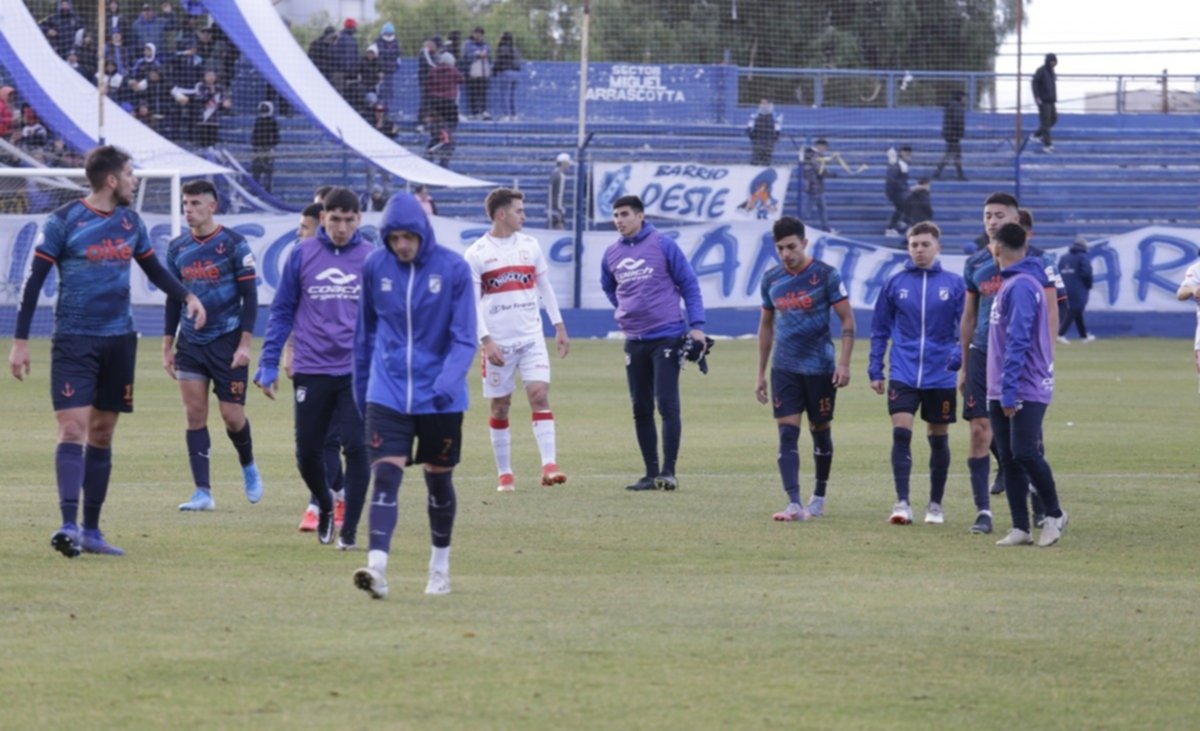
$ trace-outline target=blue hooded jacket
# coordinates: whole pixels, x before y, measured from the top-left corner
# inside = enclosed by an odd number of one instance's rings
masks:
[[[961,347],[959,343],[959,325],[964,307],[966,286],[963,277],[942,268],[937,260],[927,269],[920,269],[910,259],[902,271],[888,279],[876,303],[871,328],[871,343],[868,371],[870,381],[882,381],[884,374],[883,362],[889,338],[892,343],[889,359],[891,380],[918,389],[954,388],[957,384],[955,372],[961,365]]]
[[[355,336],[354,371],[355,402],[362,413],[371,402],[404,414],[461,413],[469,407],[466,378],[476,351],[476,307],[469,267],[461,255],[438,244],[428,218],[420,203],[410,194],[398,193],[389,200],[382,215],[381,237],[385,242],[393,231],[409,231],[418,234],[422,241],[413,262],[404,263],[387,247],[373,252],[364,265],[364,286]]]
[[[1039,259],[1028,257],[1001,271],[1003,284],[993,303],[990,320],[987,371],[987,399],[999,401],[1003,408],[1015,407],[1021,401],[1050,404],[1054,388],[1054,367],[1051,340],[1047,325],[1046,295],[1042,284],[1043,264]]]

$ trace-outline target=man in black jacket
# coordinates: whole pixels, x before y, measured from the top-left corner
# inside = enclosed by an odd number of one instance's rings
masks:
[[[965,93],[961,91],[955,91],[944,107],[942,131],[942,136],[946,143],[944,155],[937,165],[933,177],[939,180],[946,164],[952,161],[956,169],[958,180],[965,182],[966,178],[963,171],[961,141],[965,135]]]
[[[1032,137],[1041,141],[1043,148],[1043,152],[1053,152],[1050,129],[1057,123],[1056,103],[1057,99],[1055,68],[1057,64],[1056,54],[1046,54],[1043,66],[1038,69],[1032,80],[1032,92],[1038,108],[1039,118],[1039,127]]]

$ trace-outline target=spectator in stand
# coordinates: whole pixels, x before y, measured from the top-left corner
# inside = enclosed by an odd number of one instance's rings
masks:
[[[29,152],[42,150],[49,142],[48,133],[37,114],[27,102],[21,105],[21,117],[19,135],[17,145]]]
[[[199,49],[198,39],[193,36],[180,44],[181,48],[175,54],[171,55],[165,71],[174,87],[192,88],[203,79],[203,73],[206,68],[217,68],[213,64],[205,62],[209,60],[203,55]]]
[[[332,80],[333,68],[333,48],[338,36],[334,27],[331,25],[326,27],[320,36],[311,42],[308,48],[308,56],[310,60],[320,73],[328,80]]]
[[[136,48],[144,48],[146,44],[153,44],[156,49],[164,48],[166,21],[158,17],[153,5],[147,3],[142,5],[142,12],[132,25],[131,47]]]
[[[931,199],[931,182],[929,178],[921,178],[909,193],[905,202],[904,224],[905,228],[920,222],[931,222],[935,219]]]
[[[382,103],[376,103],[373,108],[373,127],[382,134],[390,139],[395,139],[398,135],[400,131],[399,125],[394,122],[389,116],[385,107]]]
[[[12,129],[13,121],[13,111],[11,105],[12,98],[14,91],[13,87],[5,85],[0,88],[0,139],[6,139],[9,135]]]
[[[1032,92],[1038,107],[1039,119],[1039,127],[1031,137],[1043,143],[1042,151],[1048,153],[1054,151],[1051,139],[1051,129],[1057,122],[1056,103],[1057,99],[1056,86],[1056,73],[1057,59],[1055,54],[1046,54],[1043,66],[1036,71],[1032,81]]]
[[[459,110],[457,101],[459,89],[464,80],[463,74],[455,67],[455,58],[449,52],[440,54],[438,66],[431,71],[429,78],[430,116],[434,118],[453,135],[457,127],[459,116]]]
[[[437,36],[425,39],[417,61],[418,65],[417,76],[418,74],[419,103],[417,117],[418,122],[417,131],[424,132],[424,121],[430,110],[430,101],[428,84],[430,73],[438,64],[439,49],[441,45],[441,39]]]
[[[135,118],[142,124],[152,130],[157,131],[158,125],[158,119],[156,119],[148,104],[143,102],[137,106],[135,113]]]
[[[825,193],[825,179],[828,174],[826,153],[828,148],[827,139],[821,138],[816,140],[813,146],[805,149],[803,160],[804,190],[804,217],[806,223],[829,233],[837,233],[829,225],[827,215]]]
[[[566,182],[566,175],[572,162],[569,154],[564,152],[557,155],[555,167],[550,176],[549,183],[549,198],[547,207],[548,215],[548,227],[553,230],[565,230],[565,206],[564,201]]]
[[[468,117],[475,118],[490,119],[491,115],[487,110],[487,104],[492,68],[491,48],[484,38],[485,32],[482,27],[477,26],[463,48],[464,62],[468,66],[466,83],[468,107]]]
[[[127,79],[124,74],[120,72],[115,61],[110,58],[105,60],[105,73],[107,77],[107,96],[121,107],[132,109],[131,99],[132,97]]]
[[[74,14],[70,0],[61,0],[58,5],[57,12],[44,18],[40,24],[43,31],[54,50],[61,58],[66,58],[75,42],[76,33],[82,26],[77,16]]]
[[[259,104],[258,114],[251,132],[252,157],[251,175],[268,192],[272,192],[275,161],[275,148],[279,145],[280,138],[273,102],[264,101]]]
[[[937,165],[933,177],[939,180],[946,164],[953,162],[957,172],[957,179],[961,181],[967,180],[963,171],[961,141],[965,135],[965,93],[960,90],[953,93],[943,109],[942,137],[946,143],[944,155]]]
[[[106,27],[106,36],[110,39],[117,34],[128,35],[131,29],[131,21],[129,16],[120,12],[120,4],[119,0],[109,0],[105,19]]]
[[[1066,334],[1073,322],[1075,324],[1080,338],[1083,342],[1091,342],[1096,339],[1094,335],[1089,333],[1084,322],[1084,311],[1088,303],[1090,291],[1093,285],[1093,272],[1088,254],[1087,240],[1079,236],[1064,255],[1058,261],[1058,268],[1067,291],[1067,316],[1061,320],[1057,341],[1063,343],[1067,343]]]
[[[399,64],[402,51],[392,22],[385,22],[381,29],[380,34],[374,42],[377,49],[382,72],[378,101],[384,104],[385,108],[390,111],[394,106],[394,78]]]
[[[447,35],[444,45],[440,47],[439,51],[449,53],[456,59],[456,63],[463,67],[461,60],[463,58],[461,36],[461,31],[457,30],[451,30]],[[459,70],[465,74],[464,68],[460,68]]]
[[[364,195],[362,199],[363,212],[378,212],[383,211],[388,200],[387,196],[382,185],[375,184],[371,186],[369,193]]]
[[[161,46],[164,53],[172,53],[176,51],[183,40],[185,34],[190,34],[178,14],[174,12],[174,8],[170,0],[163,0],[160,5],[160,12],[158,17],[163,21],[163,36],[165,46]]]
[[[224,87],[219,83],[217,71],[208,70],[191,95],[191,102],[195,108],[195,124],[197,144],[202,148],[213,147],[218,144],[220,119],[223,114],[232,108],[232,100]]]
[[[156,50],[153,44],[146,44],[143,55],[134,65],[130,75],[132,82],[133,99],[135,103],[147,102],[153,114],[162,119],[170,113],[178,117],[174,108],[178,105],[170,104],[172,86],[168,83],[163,69],[157,58]]]
[[[379,91],[383,77],[383,67],[379,57],[379,49],[372,43],[367,48],[353,75],[356,88],[356,94],[352,106],[368,119],[375,104],[379,99]]]
[[[75,49],[71,49],[68,53],[65,60],[68,66],[74,70],[82,77],[89,82],[93,81],[94,73],[89,73],[87,69],[80,63],[78,54]]]
[[[129,50],[125,43],[126,34],[117,32],[110,37],[106,46],[105,57],[106,61],[113,61],[116,65],[117,72],[127,77],[131,69],[131,62]]]
[[[360,52],[358,46],[356,33],[357,23],[353,18],[347,18],[343,24],[343,29],[338,35],[332,49],[331,69],[332,67],[331,81],[336,89],[349,101],[353,98],[356,91],[353,76],[358,65]]]
[[[885,194],[894,209],[884,234],[888,237],[904,238],[905,233],[902,228],[905,212],[905,207],[909,192],[908,178],[909,174],[909,167],[912,156],[912,148],[907,145],[901,147],[898,153],[892,147],[887,151],[888,161],[885,186]]]
[[[90,30],[82,28],[76,33],[76,41],[72,51],[77,57],[79,66],[86,79],[90,82],[94,79],[97,69],[98,51],[95,38]]]
[[[764,166],[770,165],[775,145],[781,134],[782,117],[775,114],[773,103],[766,99],[762,99],[756,112],[752,114],[747,126],[747,133],[752,145],[751,165]]]
[[[515,46],[512,32],[504,32],[497,46],[495,63],[492,69],[497,92],[496,109],[496,116],[501,119],[510,120],[516,119],[515,94],[521,70],[521,58]]]
[[[427,187],[423,184],[418,184],[413,189],[413,196],[425,211],[428,217],[432,218],[437,215],[437,207],[435,202],[429,193]]]

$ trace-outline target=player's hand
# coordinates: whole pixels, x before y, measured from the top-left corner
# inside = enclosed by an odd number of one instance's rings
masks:
[[[1198,374],[1200,374],[1200,350],[1196,350],[1195,353],[1196,369]]]
[[[500,346],[489,338],[482,343],[482,349],[483,355],[487,362],[495,366],[503,366],[505,362]]]
[[[251,358],[250,346],[239,346],[235,351],[231,364],[231,368],[236,368],[245,367],[249,365]]]
[[[203,304],[197,296],[190,293],[186,301],[187,315],[192,319],[194,328],[197,330],[203,329],[206,319],[206,311]]]
[[[260,365],[253,380],[254,384],[258,386],[269,399],[274,400],[276,392],[278,375],[278,368],[274,366]]]
[[[850,371],[848,367],[839,364],[835,367],[835,371],[832,379],[832,383],[835,388],[842,388],[846,386],[850,383]]]
[[[1014,417],[1016,413],[1017,409],[1014,407],[1004,407],[1002,410],[1005,417],[1010,419]]]
[[[756,397],[760,404],[767,404],[768,400],[767,385],[764,377],[761,376],[757,379],[755,391]]]
[[[965,398],[966,394],[966,374],[965,369],[958,372],[958,390]]]
[[[873,391],[877,394],[882,395],[884,392],[884,388],[885,384],[883,380],[873,380],[870,385]]]
[[[557,350],[560,358],[564,358],[568,355],[570,347],[570,342],[564,325],[560,323],[556,328],[555,338]]]
[[[18,380],[23,381],[25,375],[29,375],[31,368],[31,363],[27,340],[23,339],[14,339],[12,347],[10,351],[9,362],[12,375]]]
[[[177,380],[177,376],[175,366],[175,361],[173,351],[168,347],[164,347],[163,352],[163,365],[164,369],[172,379]]]
[[[697,328],[693,328],[688,334],[693,339],[703,344],[706,338],[705,333],[701,330]]]

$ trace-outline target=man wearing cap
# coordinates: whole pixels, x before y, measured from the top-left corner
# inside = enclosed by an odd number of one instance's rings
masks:
[[[557,230],[565,230],[565,212],[564,199],[566,179],[566,173],[572,162],[569,154],[564,152],[557,155],[555,167],[550,176],[549,185],[549,199],[547,209],[550,229]]]
[[[395,30],[394,24],[390,22],[385,22],[381,29],[380,34],[374,42],[377,49],[381,70],[383,75],[379,93],[379,101],[390,111],[394,95],[394,77],[398,67],[401,49]]]
[[[356,35],[357,22],[352,18],[346,18],[343,24],[343,29],[338,35],[332,47],[331,58],[331,82],[339,91],[343,97],[348,97],[350,78],[359,61],[359,52]]]

